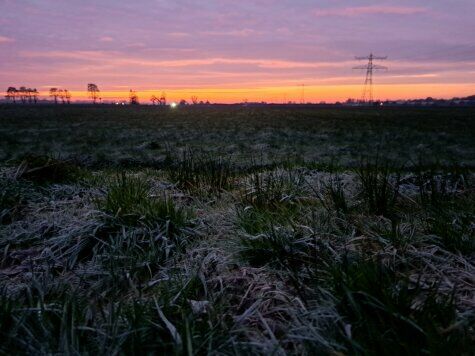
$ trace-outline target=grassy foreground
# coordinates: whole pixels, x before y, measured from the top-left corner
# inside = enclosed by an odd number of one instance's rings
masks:
[[[472,355],[475,345],[475,109],[353,109],[349,110],[245,108],[234,107],[161,109],[150,107],[38,107],[2,106],[0,114],[0,354],[251,354]]]

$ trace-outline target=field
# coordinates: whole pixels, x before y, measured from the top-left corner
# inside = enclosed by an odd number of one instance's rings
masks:
[[[0,114],[0,354],[276,354],[350,354],[385,355],[416,354],[471,355],[475,345],[475,108],[353,108],[349,109],[252,107],[181,107],[177,108],[92,106],[27,106],[3,105]]]

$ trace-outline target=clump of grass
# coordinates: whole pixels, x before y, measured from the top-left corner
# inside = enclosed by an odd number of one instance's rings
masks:
[[[86,175],[85,171],[77,166],[70,160],[63,160],[54,158],[47,156],[41,156],[29,155],[23,159],[17,169],[16,178],[30,181],[38,184],[59,183],[65,183],[74,182],[82,178]]]
[[[469,254],[475,250],[475,230],[474,226],[475,218],[475,211],[474,196],[468,175],[465,169],[456,165],[451,167],[442,168],[436,165],[432,165],[426,171],[420,163],[416,173],[416,183],[419,189],[419,196],[422,209],[425,214],[425,220],[427,232],[440,238],[440,244],[445,248],[451,251]]]
[[[303,264],[308,259],[310,250],[314,250],[314,244],[311,238],[306,237],[303,233],[290,229],[272,227],[264,233],[257,236],[247,237],[241,238],[241,256],[253,266],[258,267],[263,266],[267,264],[284,268],[294,269],[295,267]]]
[[[100,266],[106,273],[95,285],[101,289],[109,291],[109,295],[118,297],[133,286],[134,289],[139,290],[143,289],[147,282],[153,278],[163,267],[170,260],[185,247],[185,239],[181,240],[176,237],[172,240],[158,234],[153,230],[148,230],[124,229],[120,232],[115,234],[111,234],[98,249],[93,259],[94,264]]]
[[[366,209],[369,214],[380,215],[390,218],[395,217],[397,199],[399,195],[399,190],[401,169],[396,169],[388,162],[381,162],[379,157],[375,157],[374,161],[370,160],[363,161],[357,169],[357,174],[361,187],[361,196],[365,204]]]
[[[0,182],[0,224],[8,224],[14,221],[17,217],[21,215],[21,211],[24,205],[25,198],[24,193],[20,186],[13,181],[2,180]]]
[[[165,196],[161,198],[150,196],[147,182],[139,178],[129,177],[123,174],[112,182],[104,199],[99,202],[99,207],[116,221],[121,224],[132,226],[144,226],[153,227],[158,225],[165,229],[165,233],[169,236],[174,235],[187,225],[189,218],[189,213],[186,209],[176,206],[173,200],[169,197]]]
[[[190,300],[195,300],[198,294],[206,298],[200,279],[191,277],[184,281],[172,279],[158,288],[153,298],[138,297],[133,300],[104,298],[101,293],[92,293],[88,296],[84,290],[72,288],[63,284],[58,287],[45,286],[39,281],[16,296],[10,296],[4,291],[0,296],[0,353],[12,354],[149,354],[153,353],[174,354],[202,354],[210,350],[218,350],[227,339],[229,327],[211,308],[201,312],[193,311]]]
[[[459,199],[456,204],[441,203],[436,207],[427,210],[426,224],[428,232],[439,237],[443,247],[454,252],[460,252],[464,254],[469,254],[475,251],[475,207],[472,201],[475,197],[471,196],[468,202],[464,199]]]
[[[421,283],[411,284],[405,277],[400,277],[394,269],[379,262],[369,259],[358,259],[352,262],[347,260],[342,264],[336,265],[332,272],[332,290],[338,301],[337,307],[343,318],[343,322],[351,328],[346,330],[346,340],[351,353],[389,355],[411,353],[415,351],[430,354],[468,354],[474,345],[467,336],[468,329],[463,325],[457,325],[457,317],[453,295],[441,295],[434,286],[424,291]]]
[[[232,188],[236,176],[236,172],[231,163],[220,157],[213,156],[205,153],[196,153],[191,150],[184,150],[181,159],[175,160],[167,159],[172,162],[167,169],[168,175],[170,180],[178,185],[182,189],[190,190],[201,189],[201,190],[208,189],[217,192],[223,191]]]
[[[250,178],[249,187],[241,196],[241,202],[237,206],[238,225],[245,231],[250,234],[257,234],[269,230],[272,226],[281,225],[291,225],[293,220],[297,217],[301,206],[297,199],[302,185],[302,177],[289,171],[283,172],[273,172],[265,174],[254,173]]]
[[[353,208],[350,204],[345,188],[341,179],[339,175],[334,175],[328,183],[323,183],[324,197],[318,191],[314,190],[318,198],[327,211],[331,212],[335,211],[340,214],[346,214],[350,212]]]
[[[466,169],[457,165],[454,165],[450,167],[442,167],[438,164],[426,165],[419,163],[416,167],[416,184],[419,189],[420,201],[425,206],[437,206],[444,203],[448,200],[452,199],[457,196],[460,192],[469,188],[470,182]]]
[[[246,192],[242,195],[241,200],[243,204],[259,208],[271,209],[280,206],[286,205],[295,202],[301,190],[303,183],[303,178],[300,173],[287,170],[285,171],[276,171],[263,174],[255,173],[251,175],[249,182],[249,187]]]

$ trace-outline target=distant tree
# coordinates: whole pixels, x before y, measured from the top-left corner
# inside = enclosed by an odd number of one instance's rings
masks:
[[[187,105],[187,101],[183,99],[181,101],[180,99],[179,105],[182,106],[186,106]]]
[[[166,95],[166,93],[164,92],[162,92],[161,97],[159,99],[159,105],[164,106],[167,104]]]
[[[152,103],[152,105],[156,105],[155,104],[160,102],[160,99],[158,98],[154,95],[152,95],[150,99],[150,100]]]
[[[49,96],[53,98],[54,98],[54,101],[56,105],[58,102],[58,98],[60,95],[58,88],[50,88],[49,92]]]
[[[139,100],[138,96],[135,91],[131,90],[130,89],[129,96],[129,101],[130,105],[139,105]]]
[[[33,102],[33,89],[29,88],[26,89],[27,95],[27,99],[29,104],[32,104]]]
[[[198,98],[197,96],[193,96],[192,95],[191,100],[193,104],[193,105],[197,105],[198,103]]]
[[[100,91],[97,85],[92,83],[91,83],[87,85],[87,90],[89,94],[89,96],[92,100],[95,105],[96,103],[99,98],[100,100],[99,95]]]
[[[71,94],[68,90],[64,90],[64,97],[68,105],[69,104],[71,103],[71,99],[72,95]]]
[[[36,104],[38,100],[39,93],[37,89],[35,88],[33,89],[32,89],[31,93],[33,102]]]
[[[16,103],[16,98],[18,94],[18,90],[14,87],[8,87],[5,98],[8,100],[6,101],[13,101],[13,103]]]
[[[28,89],[25,87],[23,86],[19,88],[18,91],[20,98],[21,101],[24,105],[27,102],[28,98]]]
[[[65,94],[63,89],[58,89],[58,96],[60,99],[63,105],[64,103],[65,105]]]

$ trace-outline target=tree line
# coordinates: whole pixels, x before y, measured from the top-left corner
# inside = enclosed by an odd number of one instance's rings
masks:
[[[39,94],[38,90],[36,88],[32,89],[23,86],[18,89],[14,87],[8,87],[5,97],[7,101],[15,103],[18,101],[22,102],[23,104],[30,103],[37,103]]]
[[[14,87],[8,87],[5,97],[8,102],[15,103],[20,102],[23,104],[37,104],[40,93],[36,88],[33,89],[23,86],[18,89]],[[72,96],[69,90],[55,87],[49,88],[49,97],[53,100],[55,104],[70,104]],[[94,104],[102,101],[99,88],[95,83],[89,83],[87,86],[87,90],[88,96]],[[166,94],[162,92],[161,96],[152,95],[150,99],[152,105],[166,106],[167,104]],[[129,95],[129,105],[139,105],[139,98],[135,90],[130,90]],[[198,101],[198,96],[192,96],[191,101],[193,105],[206,105],[210,104],[209,101],[204,102],[202,101]],[[180,106],[188,105],[187,101],[183,99],[179,103]]]

